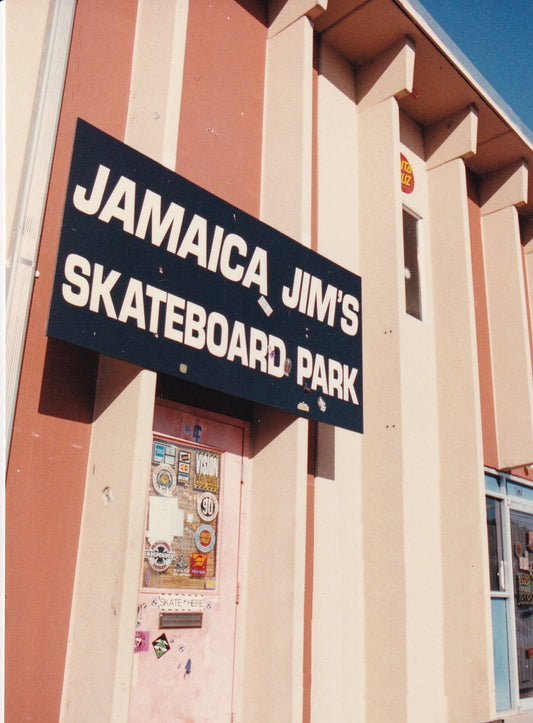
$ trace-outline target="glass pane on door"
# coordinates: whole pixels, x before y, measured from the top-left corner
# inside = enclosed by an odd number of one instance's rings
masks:
[[[510,513],[514,595],[516,630],[517,661],[519,692],[520,698],[528,698],[533,696],[533,515],[512,509]]]
[[[511,686],[510,663],[508,655],[509,645],[507,630],[507,600],[495,598],[491,600],[492,623],[493,629],[493,640],[496,698],[496,710],[500,711],[512,708],[511,699]]]
[[[491,497],[486,497],[487,524],[487,528],[489,556],[490,587],[491,591],[505,591],[507,587],[505,579],[503,560],[504,560],[502,538],[501,501]]]

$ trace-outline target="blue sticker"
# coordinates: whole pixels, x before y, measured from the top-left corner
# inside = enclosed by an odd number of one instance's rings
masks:
[[[161,443],[154,443],[153,457],[153,461],[157,463],[163,463],[165,456],[165,445]]]

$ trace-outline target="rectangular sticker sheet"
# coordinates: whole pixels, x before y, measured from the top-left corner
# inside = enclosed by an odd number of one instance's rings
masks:
[[[216,561],[219,505],[221,456],[219,452],[193,447],[180,442],[154,436],[152,448],[152,458],[145,538],[143,570],[143,588],[210,590],[216,589]]]

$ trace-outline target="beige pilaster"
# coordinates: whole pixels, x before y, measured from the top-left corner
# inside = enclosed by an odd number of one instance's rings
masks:
[[[438,404],[432,264],[433,247],[428,199],[426,169],[422,129],[408,115],[400,113],[400,150],[410,164],[414,180],[412,193],[401,192],[401,205],[417,216],[418,255],[421,318],[415,318],[406,312],[405,292],[400,309],[401,428],[402,450],[402,467],[397,473],[402,476],[407,678],[406,697],[407,721],[424,719],[430,709],[434,723],[446,721],[446,706],[443,669],[444,643],[442,629],[442,579],[436,575],[431,585],[427,585],[427,559],[440,560],[442,556],[440,536],[440,505],[438,480],[439,454],[437,411]],[[400,286],[405,291],[405,273],[403,265],[398,279]],[[403,250],[403,232],[398,241]]]
[[[465,167],[462,159],[454,159],[455,150],[450,151],[450,160],[430,170],[427,175],[431,230],[435,332],[438,390],[438,406],[439,463],[428,483],[438,485],[440,497],[440,537],[442,549],[441,568],[437,574],[441,575],[444,649],[443,659],[448,720],[462,720],[466,709],[471,720],[490,720],[493,712],[489,707],[492,672],[491,624],[488,594],[488,582],[484,501],[483,458],[471,255]]]
[[[250,464],[251,475],[247,490],[246,527],[248,532],[244,551],[247,576],[241,590],[242,649],[239,700],[237,704],[237,720],[264,723],[274,721],[301,721],[303,705],[303,648],[306,527],[307,421],[271,407],[258,407],[253,429]]]
[[[304,613],[305,589],[308,421],[268,407],[260,407],[254,427],[251,455],[251,481],[248,489],[247,528],[250,532],[245,553],[249,572],[245,589],[243,683],[238,720],[262,722],[302,720],[303,705]],[[311,229],[312,104],[313,29],[308,17],[302,17],[267,41],[261,206],[261,219],[304,245],[310,245]],[[277,513],[265,517],[265,510],[274,507]]]
[[[491,359],[497,448],[499,467],[504,469],[533,463],[533,386],[531,372],[531,352],[523,258],[517,210],[513,205],[482,216],[482,229]]]
[[[523,256],[517,207],[526,202],[528,178],[527,164],[521,159],[488,175],[480,183],[481,219],[492,372],[498,466],[505,469],[533,463],[533,384],[531,374],[531,349]]]
[[[171,169],[175,167],[182,85],[189,0],[139,0],[138,18],[132,72],[132,82],[126,132],[126,142],[141,152],[157,160]]]
[[[402,397],[400,329],[400,313],[404,306],[400,174],[399,114],[396,99],[391,97],[358,113],[359,177],[359,219],[360,267],[363,280],[363,356],[365,431],[362,440],[362,504],[365,607],[366,723],[381,723],[385,720],[407,722],[406,602],[404,536]],[[383,662],[388,653],[394,662],[394,675],[387,678],[387,684],[383,686]],[[385,594],[384,579],[387,589],[395,592],[391,595]]]
[[[261,200],[261,219],[299,242],[309,246],[311,241],[312,93],[312,74],[313,30],[309,20],[305,16],[269,40],[267,46],[263,142],[263,158]]]
[[[313,613],[312,720],[317,723],[327,720],[365,720],[364,573],[362,538],[362,508],[361,435],[327,425],[318,425],[314,531],[315,536]],[[322,41],[320,51],[317,97],[317,152],[318,252],[355,273],[360,274],[358,232],[358,154],[357,119],[353,67]]]
[[[101,355],[100,360],[90,452],[73,599],[62,703],[61,720],[76,722],[83,720],[125,721],[128,715],[133,660],[132,645],[135,629],[145,516],[147,474],[150,467],[151,442],[156,380],[156,373]],[[173,168],[176,154],[188,4],[185,0],[139,0],[125,143]],[[109,490],[112,500],[106,502],[103,490]]]
[[[132,640],[135,630],[136,610],[144,521],[147,471],[149,467],[155,383],[153,374],[109,357],[101,357],[97,387],[97,395],[78,552],[61,712],[61,721],[99,720],[122,721],[127,720],[132,662]]]

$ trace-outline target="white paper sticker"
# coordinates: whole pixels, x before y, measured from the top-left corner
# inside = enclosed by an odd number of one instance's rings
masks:
[[[176,498],[168,498],[151,496],[149,499],[149,523],[148,538],[171,539],[175,536],[179,537],[183,536],[184,530],[184,510],[178,508],[178,502]]]
[[[258,303],[261,308],[267,316],[270,316],[273,312],[273,310],[266,298],[262,296],[258,298]]]

